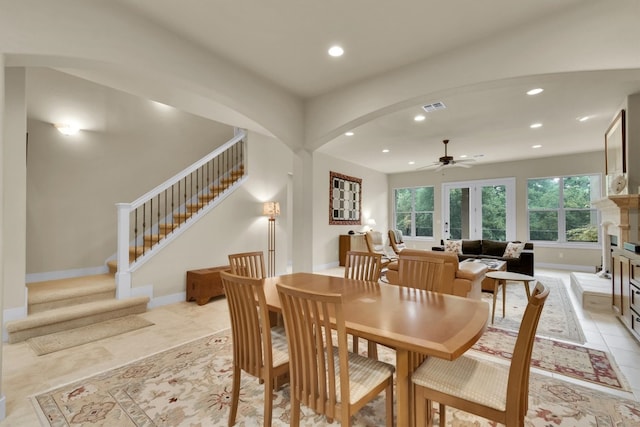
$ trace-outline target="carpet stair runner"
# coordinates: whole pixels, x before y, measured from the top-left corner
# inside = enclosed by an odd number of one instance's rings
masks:
[[[116,286],[114,277],[108,274],[47,281],[28,284],[28,314],[26,318],[13,321],[6,324],[9,343],[16,343],[35,337],[85,326],[96,323],[133,314],[144,313],[147,309],[149,297],[136,297],[119,300],[115,298]]]

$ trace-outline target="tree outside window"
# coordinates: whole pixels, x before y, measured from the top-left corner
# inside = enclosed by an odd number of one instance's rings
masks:
[[[597,210],[592,207],[591,202],[600,198],[600,175],[584,175],[580,176],[574,176],[528,179],[528,205],[529,239],[537,241],[598,243],[598,229]]]
[[[429,187],[403,188],[395,190],[395,228],[401,230],[404,235],[410,237],[433,237],[434,187]]]

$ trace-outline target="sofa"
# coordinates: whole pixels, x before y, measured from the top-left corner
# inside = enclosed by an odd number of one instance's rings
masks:
[[[453,295],[476,299],[481,299],[481,283],[484,278],[487,268],[483,263],[459,263],[458,257],[453,253],[441,251],[431,251],[411,249],[405,249],[400,253],[399,257],[408,256],[426,256],[444,259],[444,279],[440,286],[440,292]],[[386,278],[390,284],[401,285],[399,274],[399,264],[397,260],[387,265]]]
[[[518,257],[513,257],[505,256],[505,251],[509,243],[522,243],[516,241],[512,242],[489,240],[485,239],[481,240],[463,240],[461,242],[461,252],[456,253],[460,261],[468,259],[493,259],[506,261],[506,265],[507,271],[519,273],[531,276],[534,276],[534,244],[529,242],[524,244],[524,248]],[[445,245],[441,246],[433,247],[432,250],[437,251],[445,251]]]

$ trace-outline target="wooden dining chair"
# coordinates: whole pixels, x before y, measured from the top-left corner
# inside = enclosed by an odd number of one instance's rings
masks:
[[[398,274],[401,286],[405,286],[413,288],[431,291],[439,291],[439,286],[443,279],[444,267],[444,259],[428,257],[427,255],[405,255],[401,254],[398,263]]]
[[[378,282],[381,273],[382,263],[382,255],[369,252],[364,252],[348,251],[346,255],[344,277],[350,279],[372,282]],[[377,359],[377,347],[376,342],[368,341],[367,345],[369,357]],[[353,336],[352,352],[358,353],[358,342],[359,340],[357,336]]]
[[[440,427],[446,426],[446,405],[507,425],[507,427],[523,427],[528,407],[529,380],[531,356],[539,318],[550,290],[539,282],[536,286],[525,310],[514,349],[510,367],[487,361],[468,357],[464,355],[453,361],[448,361],[434,357],[429,358],[418,367],[411,377],[415,388],[415,396],[416,419],[425,425],[432,425],[432,401],[437,401],[439,405]]]
[[[233,368],[232,401],[228,422],[229,427],[234,425],[238,407],[241,375],[243,371],[261,380],[264,384],[264,425],[270,426],[272,418],[272,392],[277,378],[287,373],[289,369],[289,357],[284,327],[271,327],[264,291],[264,280],[260,279],[240,276],[221,271],[221,277],[230,313],[233,343]]]
[[[265,266],[263,252],[259,251],[254,252],[249,252],[232,254],[228,255],[229,262],[231,269],[231,273],[236,275],[255,278],[264,278],[267,276]]]
[[[300,420],[301,402],[317,413],[325,415],[330,422],[337,418],[342,425],[351,426],[351,416],[384,390],[386,394],[386,426],[393,426],[393,373],[395,369],[392,365],[348,352],[346,327],[342,307],[342,295],[318,293],[278,284],[277,288],[281,303],[289,345],[290,365],[291,426],[299,426]],[[334,337],[332,329],[337,331]]]

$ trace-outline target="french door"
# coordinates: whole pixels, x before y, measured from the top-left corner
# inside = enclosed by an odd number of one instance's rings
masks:
[[[471,239],[514,240],[516,232],[515,178],[497,179],[443,184],[443,217],[443,239]]]

